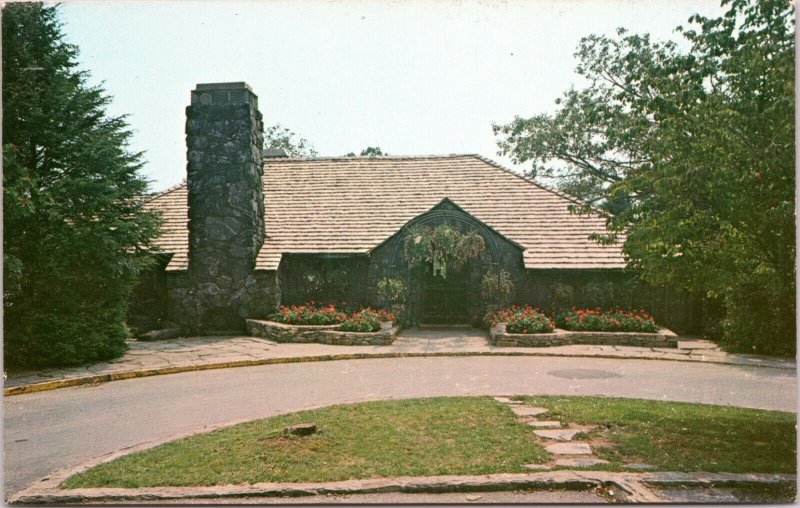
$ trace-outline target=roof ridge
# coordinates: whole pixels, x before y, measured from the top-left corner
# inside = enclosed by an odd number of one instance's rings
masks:
[[[610,213],[602,210],[575,196],[554,187],[540,183],[529,177],[525,176],[505,167],[493,160],[479,154],[469,154],[474,157],[494,167],[504,171],[544,190],[582,206],[587,206],[601,217],[608,217]]]
[[[187,185],[187,179],[185,178],[179,183],[173,185],[162,191],[152,193],[145,196],[145,201],[150,200],[158,198],[177,190],[186,185]]]
[[[461,154],[451,153],[449,154],[431,154],[409,155],[391,155],[369,156],[328,156],[306,157],[265,157],[263,162],[270,161],[274,161],[282,163],[287,162],[315,161],[334,160],[385,160],[400,159],[404,160],[423,159],[446,159],[471,157],[476,154]]]

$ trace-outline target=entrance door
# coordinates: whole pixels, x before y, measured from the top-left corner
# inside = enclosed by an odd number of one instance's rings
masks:
[[[433,275],[431,267],[427,267],[423,276],[423,291],[422,306],[420,314],[422,324],[469,324],[469,272],[467,264],[458,271],[448,270],[446,279],[439,275]]]

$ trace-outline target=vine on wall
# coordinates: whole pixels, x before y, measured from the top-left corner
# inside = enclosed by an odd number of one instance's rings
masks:
[[[412,267],[422,263],[432,262],[434,276],[438,274],[446,278],[448,264],[456,268],[472,258],[479,256],[486,246],[483,239],[475,230],[465,234],[458,231],[450,226],[442,224],[433,228],[428,226],[414,226],[410,228],[404,240],[404,253],[406,259]]]

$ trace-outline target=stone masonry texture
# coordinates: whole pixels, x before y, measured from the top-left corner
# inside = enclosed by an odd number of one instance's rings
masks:
[[[362,346],[391,345],[398,334],[399,328],[394,326],[390,331],[364,332],[351,332],[338,330],[339,325],[292,325],[256,319],[246,319],[248,331],[252,336],[266,338],[279,343],[316,343],[332,345],[351,345]]]
[[[202,332],[225,330],[244,330],[243,310],[252,298],[248,289],[256,286],[255,259],[264,240],[264,210],[262,178],[263,124],[256,96],[245,83],[200,84],[191,94],[191,105],[186,108],[187,171],[189,218],[189,254],[187,295],[191,309],[183,308],[184,326],[191,326]]]

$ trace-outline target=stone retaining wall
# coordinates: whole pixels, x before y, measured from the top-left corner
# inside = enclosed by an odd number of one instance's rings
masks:
[[[333,345],[388,345],[393,342],[399,331],[399,327],[394,327],[388,332],[381,331],[373,332],[353,332],[336,330],[340,325],[290,325],[271,321],[252,319],[247,319],[246,322],[249,333],[254,336],[266,338],[281,343],[317,343]]]
[[[616,345],[651,347],[660,347],[677,348],[677,335],[664,327],[658,333],[632,332],[571,331],[556,328],[553,333],[525,334],[514,334],[500,331],[496,326],[490,330],[490,341],[493,346],[508,347],[543,347],[576,344]]]

